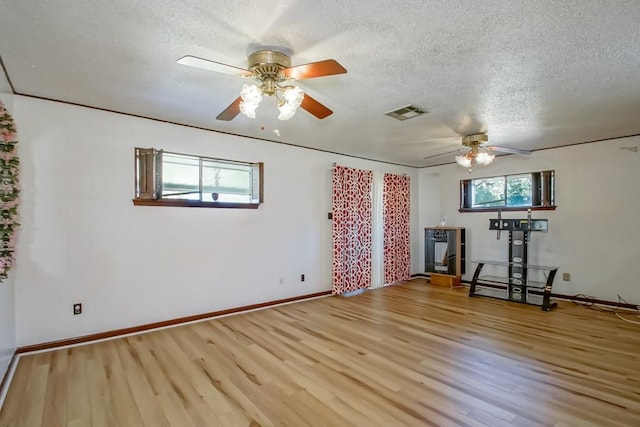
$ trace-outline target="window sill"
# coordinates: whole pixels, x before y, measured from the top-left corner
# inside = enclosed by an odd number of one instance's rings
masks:
[[[550,206],[546,206],[524,207],[501,207],[479,208],[460,208],[459,211],[461,213],[486,212],[496,212],[500,211],[504,212],[517,211],[526,211],[530,210],[535,211],[556,210],[557,206],[554,205]]]
[[[190,207],[213,208],[253,209],[257,209],[261,205],[258,203],[243,203],[221,202],[207,202],[196,200],[161,199],[133,199],[134,206],[146,206],[169,207]]]

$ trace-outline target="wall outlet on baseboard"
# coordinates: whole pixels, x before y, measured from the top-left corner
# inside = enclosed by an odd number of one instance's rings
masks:
[[[570,273],[566,272],[565,271],[562,275],[562,280],[565,281],[570,281],[571,279]]]
[[[301,274],[300,279],[301,282],[304,282],[305,280],[305,274]]]
[[[82,303],[76,303],[74,304],[73,305],[73,313],[74,315],[78,315],[82,313]]]

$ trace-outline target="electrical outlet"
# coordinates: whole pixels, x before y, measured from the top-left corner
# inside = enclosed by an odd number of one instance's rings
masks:
[[[565,281],[570,281],[570,273],[566,272],[565,271],[562,275],[562,280]]]
[[[301,274],[300,279],[301,282],[304,282],[305,280],[305,275],[303,274]]]
[[[280,285],[284,285],[284,278],[282,277],[279,278],[279,283]]]
[[[73,313],[74,315],[78,315],[82,313],[82,304],[80,303],[77,303],[73,304]]]

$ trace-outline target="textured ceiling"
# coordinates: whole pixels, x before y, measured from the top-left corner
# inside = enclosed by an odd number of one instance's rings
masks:
[[[453,155],[423,158],[459,148],[462,135],[486,130],[492,144],[521,149],[538,149],[640,133],[640,0],[605,2],[594,0],[562,1],[363,1],[224,1],[212,0],[166,1],[120,0],[83,2],[61,1],[4,0],[0,4],[0,54],[16,93],[58,100],[216,130],[412,166],[424,166],[452,162]],[[301,81],[303,89],[335,112],[322,121],[301,110],[287,123],[276,120],[275,101],[265,98],[254,121],[242,115],[230,122],[217,121],[215,117],[240,94],[243,78],[178,65],[175,60],[189,54],[244,68],[248,54],[262,47],[276,47],[291,54],[293,65],[334,58],[348,70],[347,74]],[[427,110],[429,114],[402,122],[388,117],[383,113],[411,103]]]

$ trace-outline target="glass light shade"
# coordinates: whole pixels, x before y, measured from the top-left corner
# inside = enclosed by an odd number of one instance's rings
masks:
[[[251,118],[255,118],[256,116],[256,110],[258,106],[259,105],[254,103],[254,104],[243,101],[241,101],[239,105],[240,111],[248,117]]]
[[[295,108],[298,108],[301,104],[304,98],[304,94],[303,90],[299,87],[295,86],[286,86],[283,91],[282,96],[286,102],[286,103],[291,105]]]
[[[288,120],[293,117],[296,111],[296,107],[291,104],[287,102],[283,102],[278,106],[280,113],[277,118],[277,119],[282,120]]]
[[[242,100],[239,105],[240,111],[248,117],[251,118],[256,118],[255,112],[260,103],[262,99],[262,94],[260,89],[258,86],[252,85],[251,86],[244,84],[240,95]]]
[[[251,85],[243,84],[243,86],[240,95],[243,101],[250,103],[255,103],[255,102],[259,103],[262,99],[262,93],[259,87],[255,85]]]
[[[460,155],[455,157],[456,161],[459,165],[460,165],[466,168],[472,167],[471,166],[472,162],[470,158],[466,155]]]
[[[483,151],[478,153],[475,159],[477,163],[481,164],[482,165],[486,165],[491,164],[495,157],[496,156],[485,151]]]

